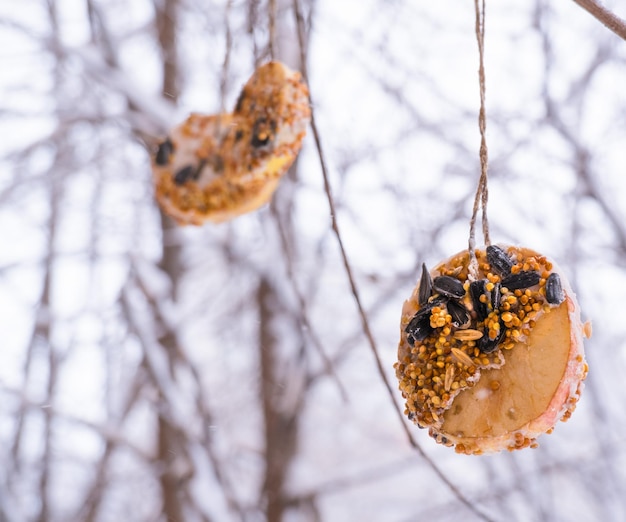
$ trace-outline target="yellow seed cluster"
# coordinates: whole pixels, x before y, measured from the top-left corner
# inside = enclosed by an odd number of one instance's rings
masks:
[[[451,323],[451,316],[445,312],[447,311],[439,307],[434,307],[432,311],[430,321],[431,327],[436,328],[442,328]]]
[[[437,436],[435,429],[442,424],[443,414],[459,391],[473,386],[478,372],[481,368],[502,366],[504,360],[500,349],[511,350],[517,342],[525,340],[534,326],[540,314],[549,312],[550,307],[545,298],[545,283],[553,266],[542,256],[527,257],[518,249],[510,247],[507,253],[514,262],[511,272],[517,274],[522,271],[537,271],[541,277],[538,285],[530,289],[511,291],[502,286],[499,309],[494,310],[487,294],[480,297],[490,313],[480,322],[474,310],[468,290],[471,279],[468,272],[469,255],[459,256],[448,264],[436,267],[436,272],[441,275],[450,275],[463,282],[467,294],[459,301],[472,314],[469,327],[457,328],[444,305],[433,307],[430,316],[430,323],[433,333],[413,346],[405,345],[404,355],[395,365],[396,374],[399,380],[399,387],[406,401],[405,414],[421,427],[430,427],[438,441],[447,444],[447,438]],[[487,280],[486,290],[491,292],[502,278],[493,272],[487,260],[485,251],[477,250],[478,278]],[[482,353],[476,345],[484,335],[494,342],[499,339],[498,349],[489,354]],[[525,447],[535,442],[523,438],[515,441],[515,447]],[[501,383],[494,381],[489,384],[493,391],[499,389]],[[404,329],[412,317],[407,317],[402,327]],[[457,451],[464,452],[464,448],[457,447]]]

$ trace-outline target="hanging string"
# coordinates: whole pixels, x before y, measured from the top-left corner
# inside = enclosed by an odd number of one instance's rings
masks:
[[[226,112],[226,99],[229,85],[228,84],[231,55],[233,43],[232,32],[230,22],[230,17],[233,0],[228,0],[225,10],[224,18],[225,36],[225,53],[222,68],[220,82],[220,112],[222,113]]]
[[[268,44],[270,57],[271,61],[276,59],[276,8],[276,0],[269,0],[268,5],[269,17],[269,40]]]
[[[484,54],[485,12],[485,0],[474,0],[476,16],[475,29],[479,53],[479,76],[480,106],[478,122],[481,139],[479,154],[480,162],[480,176],[473,207],[472,215],[470,221],[470,230],[468,246],[470,258],[470,273],[475,276],[477,269],[477,263],[475,255],[475,225],[479,209],[482,209],[482,228],[485,246],[490,244],[489,227],[487,215],[488,191],[488,151],[486,139],[485,83]]]

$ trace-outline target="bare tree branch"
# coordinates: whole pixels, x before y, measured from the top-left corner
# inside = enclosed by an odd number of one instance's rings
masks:
[[[296,452],[297,430],[297,412],[285,407],[281,400],[281,381],[286,378],[277,376],[279,356],[277,340],[272,330],[276,298],[271,285],[265,278],[261,278],[257,295],[259,306],[259,339],[260,381],[265,430],[265,473],[262,489],[263,498],[267,506],[265,510],[268,522],[280,522],[283,518],[286,510],[285,483],[290,465]]]
[[[618,36],[624,40],[626,40],[626,22],[595,0],[572,0],[577,4],[588,12]]]

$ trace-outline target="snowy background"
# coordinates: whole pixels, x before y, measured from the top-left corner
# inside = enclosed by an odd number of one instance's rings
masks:
[[[539,449],[486,457],[459,456],[411,425],[412,446],[396,412],[402,403],[393,372],[402,304],[417,282],[422,261],[431,265],[466,247],[473,196],[478,178],[478,59],[472,2],[402,2],[395,0],[221,0],[2,0],[0,10],[0,521],[378,521],[451,520],[566,521],[626,520],[625,297],[626,280],[626,43],[571,1],[521,0],[488,3],[486,24],[487,138],[490,156],[489,213],[492,241],[527,245],[557,260],[577,292],[585,320],[593,320],[593,338],[585,343],[590,370],[586,390],[572,419],[541,439]],[[226,224],[179,228],[159,213],[153,197],[149,156],[168,129],[192,111],[212,113],[232,109],[240,89],[257,64],[269,59],[269,14],[275,10],[277,57],[301,71],[304,56],[340,234],[371,336],[367,337],[331,220],[318,151],[309,131],[300,158],[282,182],[270,206]],[[299,46],[296,13],[303,19],[304,50]],[[607,1],[605,5],[626,18],[623,2]]]

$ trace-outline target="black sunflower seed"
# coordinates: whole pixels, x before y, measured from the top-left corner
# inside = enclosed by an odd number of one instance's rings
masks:
[[[177,185],[181,185],[185,184],[188,180],[194,176],[195,168],[191,165],[187,165],[181,169],[175,174],[174,179],[174,183]]]
[[[448,312],[452,318],[452,322],[454,326],[459,327],[463,327],[469,325],[470,319],[470,315],[467,309],[460,303],[451,299],[447,304],[447,308]]]
[[[501,283],[503,287],[510,289],[508,290],[524,289],[538,284],[540,280],[540,275],[538,272],[530,271],[520,271],[519,273],[510,275],[502,279]]]
[[[405,329],[407,333],[413,323],[421,321],[425,318],[429,319],[433,306],[429,305],[419,309],[415,314]]]
[[[485,354],[489,354],[494,352],[498,347],[498,345],[501,339],[500,338],[491,340],[488,336],[484,336],[478,341],[477,345],[480,351]]]
[[[423,262],[419,289],[418,300],[419,304],[423,306],[427,303],[432,294],[432,290],[433,282],[429,272],[425,264]]]
[[[465,291],[462,282],[450,276],[439,276],[433,279],[433,287],[435,291],[445,296],[459,299],[465,295]]]
[[[561,283],[560,277],[557,273],[553,273],[549,275],[546,281],[545,289],[547,301],[551,304],[559,304],[563,302],[565,298]]]
[[[492,309],[494,310],[498,310],[500,305],[501,297],[501,284],[499,283],[495,283],[494,287],[491,292],[491,301]]]
[[[484,320],[488,314],[488,310],[486,302],[481,302],[480,297],[486,293],[485,286],[487,282],[486,280],[477,280],[470,283],[469,292],[473,306],[474,310],[477,315],[477,319],[480,321]]]
[[[422,341],[432,333],[433,329],[430,324],[430,314],[431,308],[427,309],[422,309],[418,311],[405,328],[405,332],[407,333],[407,341],[412,347],[416,341]]]
[[[501,320],[500,323],[500,328],[498,336],[494,339],[492,339],[486,334],[477,341],[477,346],[482,353],[489,354],[494,352],[497,348],[500,343],[503,339],[505,335],[505,326]]]
[[[512,259],[500,247],[493,245],[489,245],[486,249],[487,259],[492,269],[498,274],[502,276],[507,276],[511,273],[511,269],[513,265]]]
[[[268,121],[264,116],[255,121],[252,132],[251,145],[255,148],[259,148],[268,145],[273,139],[276,129],[276,121]]]
[[[427,306],[431,311],[434,307],[439,306],[437,307],[447,306],[449,299],[447,296],[439,295],[435,296],[437,297],[432,297],[430,298]]]
[[[174,148],[173,142],[168,138],[160,144],[157,151],[155,158],[155,163],[160,166],[164,166],[168,164],[169,160]]]
[[[431,300],[424,306],[419,309],[405,328],[405,332],[407,333],[407,340],[412,346],[417,341],[422,341],[431,334],[434,330],[430,325],[430,318],[433,307],[441,306],[446,304],[448,299],[443,296],[437,296]]]

